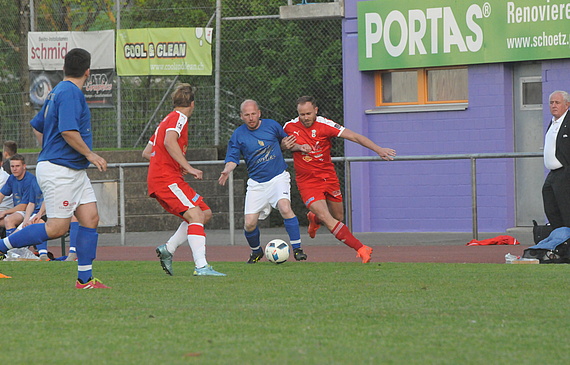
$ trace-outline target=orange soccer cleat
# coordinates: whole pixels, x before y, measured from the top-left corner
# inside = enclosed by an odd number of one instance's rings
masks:
[[[371,255],[373,251],[374,250],[370,247],[365,245],[363,245],[357,252],[356,258],[357,257],[361,258],[363,264],[364,263],[369,263],[371,259]]]
[[[83,284],[78,280],[77,279],[76,286],[74,286],[78,289],[107,289],[111,288],[105,285],[99,280],[95,278],[90,279],[87,283]]]
[[[316,222],[317,219],[315,214],[313,212],[309,211],[307,214],[308,222],[309,220],[308,233],[310,237],[311,238],[315,238],[317,230],[322,226]]]

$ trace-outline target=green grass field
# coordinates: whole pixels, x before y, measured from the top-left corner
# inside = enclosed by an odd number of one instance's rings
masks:
[[[385,263],[381,264],[288,262],[282,265],[263,262],[253,265],[241,263],[213,263],[215,269],[227,273],[228,277],[192,277],[191,262],[174,262],[175,277],[164,275],[157,262],[95,262],[96,275],[112,290],[75,290],[74,285],[76,264],[61,262],[0,262],[0,272],[13,278],[0,280],[0,309],[1,323],[0,364],[380,364],[564,364],[568,363],[568,310],[569,296],[568,265],[426,264]]]

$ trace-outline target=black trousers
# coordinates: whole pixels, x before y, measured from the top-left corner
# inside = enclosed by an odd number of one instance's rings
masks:
[[[553,228],[566,227],[570,227],[570,167],[563,167],[559,169],[551,171],[547,176],[543,185],[542,191],[543,203],[546,216]]]

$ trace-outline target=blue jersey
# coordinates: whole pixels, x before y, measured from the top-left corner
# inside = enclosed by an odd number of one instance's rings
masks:
[[[241,154],[246,163],[249,177],[257,182],[266,182],[285,171],[287,165],[284,160],[280,145],[282,138],[288,137],[281,125],[274,120],[270,119],[261,119],[261,125],[255,130],[250,130],[244,123],[235,130],[230,139],[226,155],[225,162],[232,162],[239,164]]]
[[[74,149],[63,139],[62,132],[67,131],[78,131],[88,147],[92,149],[92,138],[90,116],[90,112],[84,96],[80,89],[70,81],[62,81],[50,92],[45,103],[40,111],[30,122],[33,128],[43,134],[42,150],[39,155],[38,161],[45,161],[75,169],[86,169],[89,165],[89,161],[81,154]]]
[[[34,177],[34,181],[31,187],[28,192],[28,203],[34,203],[35,205],[34,211],[31,213],[33,214],[37,213],[40,209],[43,202],[44,201],[43,194],[36,179]],[[28,173],[25,174],[28,175]]]
[[[12,194],[14,206],[21,204],[27,204],[31,202],[36,204],[34,212],[35,213],[39,210],[43,201],[43,196],[40,188],[34,175],[28,172],[26,172],[21,180],[19,180],[13,175],[10,176],[0,191],[3,195],[8,196]]]

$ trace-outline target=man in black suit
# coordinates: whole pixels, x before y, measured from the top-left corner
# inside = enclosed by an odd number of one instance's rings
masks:
[[[570,95],[564,91],[554,91],[549,98],[550,111],[553,116],[545,136],[544,151],[544,161],[546,168],[550,170],[543,185],[542,192],[544,208],[547,218],[553,228],[566,227],[570,227],[570,112],[568,112],[570,105]]]

